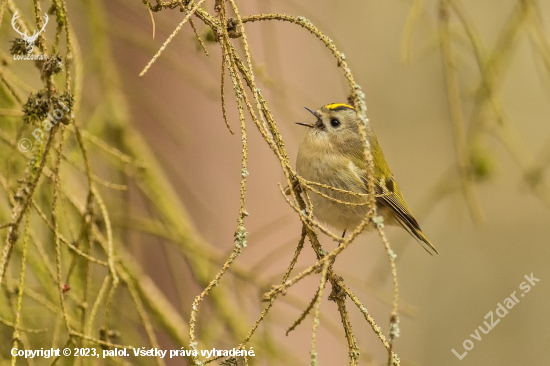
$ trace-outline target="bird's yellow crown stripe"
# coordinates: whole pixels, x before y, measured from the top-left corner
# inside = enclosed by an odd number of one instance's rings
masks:
[[[355,108],[347,104],[339,103],[332,103],[334,104],[329,104],[325,105],[325,108],[332,110],[342,107],[344,108],[355,109]]]

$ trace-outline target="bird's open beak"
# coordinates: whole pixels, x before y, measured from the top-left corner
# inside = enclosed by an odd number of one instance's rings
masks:
[[[310,128],[312,128],[316,127],[316,124],[311,124],[299,122],[296,122],[296,124]],[[311,109],[307,107],[303,107],[316,117],[319,122],[319,116],[316,112]]]
[[[319,118],[319,115],[314,111],[307,107],[303,107],[307,110],[317,118]]]

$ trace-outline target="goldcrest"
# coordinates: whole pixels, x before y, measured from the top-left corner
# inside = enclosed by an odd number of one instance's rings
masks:
[[[316,219],[344,232],[355,229],[365,218],[369,209],[366,196],[368,175],[364,149],[358,129],[358,123],[355,108],[349,105],[337,103],[326,105],[316,111],[308,109],[316,118],[316,123],[297,123],[308,128],[299,148],[296,164],[298,174],[308,181],[350,192],[359,193],[363,195],[355,195],[321,186],[311,186],[330,198],[323,196],[310,190],[308,192],[313,208],[313,214]],[[401,226],[422,243],[438,254],[437,251],[420,229],[419,225],[407,205],[401,191],[390,170],[370,123],[366,127],[366,133],[374,163],[374,179],[377,214],[383,217],[385,224]],[[369,229],[375,228],[370,224]],[[424,249],[429,250],[423,245]]]

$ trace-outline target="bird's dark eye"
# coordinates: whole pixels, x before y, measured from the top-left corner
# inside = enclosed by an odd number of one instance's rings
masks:
[[[332,127],[338,127],[340,125],[340,121],[338,119],[334,118],[330,120],[330,123]]]

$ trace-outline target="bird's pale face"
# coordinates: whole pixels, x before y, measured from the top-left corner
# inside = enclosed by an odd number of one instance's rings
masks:
[[[339,135],[351,132],[357,133],[356,114],[355,110],[349,106],[341,104],[331,108],[332,105],[325,106],[315,111],[308,109],[317,119],[315,123],[311,124],[303,123],[298,124],[311,128],[310,129],[309,133],[315,133],[331,135]]]
[[[318,119],[313,123],[297,123],[308,128],[306,134],[305,141],[309,140],[314,145],[322,145],[324,150],[328,149],[345,154],[345,150],[349,149],[360,152],[362,149],[356,119],[356,111],[350,106],[343,104],[330,104],[322,107],[316,111],[308,110]]]

